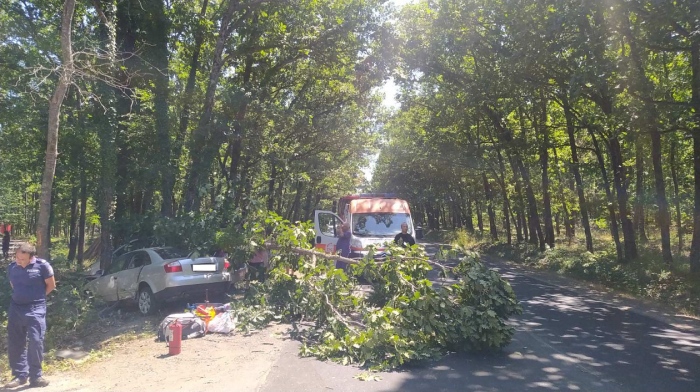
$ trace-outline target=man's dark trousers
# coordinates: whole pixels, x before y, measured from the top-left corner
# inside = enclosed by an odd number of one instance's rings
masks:
[[[9,360],[12,371],[13,377],[35,379],[42,376],[43,344],[44,335],[46,330],[46,323],[45,319],[46,311],[46,303],[39,304],[21,305],[10,303],[7,328],[8,334],[8,348]],[[28,350],[24,351],[28,341]]]

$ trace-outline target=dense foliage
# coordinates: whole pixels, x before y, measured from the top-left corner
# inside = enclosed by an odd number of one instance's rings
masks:
[[[344,270],[335,267],[334,262],[318,257],[315,261],[296,252],[294,248],[307,248],[313,232],[306,224],[290,225],[278,218],[269,218],[267,224],[275,226],[266,242],[274,248],[270,276],[264,283],[255,284],[243,303],[238,304],[238,317],[242,329],[258,328],[275,319],[294,322],[299,337],[303,340],[302,355],[334,360],[343,364],[356,363],[374,369],[394,368],[406,363],[432,359],[451,351],[478,351],[499,349],[510,342],[514,329],[505,323],[509,317],[519,313],[520,309],[511,286],[495,272],[483,267],[475,253],[468,253],[456,267],[445,274],[450,280],[437,285],[426,278],[432,268],[424,251],[417,247],[406,249],[396,246],[389,247],[390,256],[380,264],[368,258]],[[358,280],[369,283],[369,289],[358,290]]]
[[[700,45],[698,1],[591,0],[499,1],[459,0],[455,1],[418,1],[402,9],[397,31],[400,62],[395,78],[400,88],[399,108],[385,127],[386,136],[373,179],[374,189],[396,191],[408,196],[419,221],[432,229],[461,228],[510,244],[528,242],[542,250],[556,246],[558,239],[573,241],[580,235],[588,252],[607,251],[610,242],[617,262],[636,262],[646,249],[661,249],[657,255],[669,271],[700,273]]]
[[[74,70],[60,112],[58,155],[50,203],[40,206],[42,173],[46,159],[48,103],[65,68],[59,40],[62,7],[70,3],[57,0],[20,1],[0,0],[0,185],[0,221],[13,223],[16,236],[29,237],[41,229],[40,210],[50,211],[50,236],[67,238],[71,248],[69,259],[83,259],[91,236],[100,237],[103,262],[109,262],[112,249],[134,239],[159,244],[182,244],[176,236],[198,236],[187,240],[187,245],[213,246],[213,234],[225,227],[242,226],[250,214],[261,209],[275,211],[292,220],[309,219],[315,209],[326,205],[340,194],[352,192],[365,181],[359,169],[366,164],[376,133],[375,123],[382,115],[377,87],[385,80],[393,62],[388,10],[381,0],[280,1],[198,0],[104,0],[76,3],[71,26]]]
[[[432,357],[449,350],[497,348],[507,343],[512,332],[503,322],[518,309],[509,286],[470,255],[447,274],[457,282],[437,289],[425,278],[429,266],[420,251],[392,248],[393,258],[382,264],[364,262],[344,272],[323,260],[298,255],[292,248],[307,248],[311,234],[307,224],[288,226],[282,219],[264,218],[271,210],[290,221],[309,221],[316,209],[330,207],[337,196],[363,189],[396,192],[410,201],[416,221],[430,229],[459,228],[530,253],[541,262],[591,278],[682,301],[689,288],[681,274],[700,271],[700,3],[694,0],[416,0],[395,13],[385,0],[93,0],[0,0],[0,222],[12,223],[16,237],[38,237],[43,257],[53,237],[53,253],[66,244],[66,258],[56,258],[61,318],[50,321],[55,331],[76,329],[90,314],[69,276],[89,256],[109,264],[113,248],[132,242],[229,251],[237,266],[273,237],[277,248],[269,281],[255,288],[241,316],[247,326],[280,317],[314,324],[300,327],[306,354],[383,368]],[[399,108],[391,114],[382,110],[378,88],[391,76],[399,87]],[[371,185],[359,173],[380,146]],[[578,258],[560,245],[580,240],[588,253]],[[373,292],[365,296],[354,291],[359,279],[371,281]],[[266,219],[263,230],[253,222]]]

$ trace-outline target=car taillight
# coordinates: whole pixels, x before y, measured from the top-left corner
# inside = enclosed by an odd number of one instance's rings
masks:
[[[228,270],[231,264],[230,263],[227,258],[226,260],[225,258],[224,265],[224,270]]]
[[[166,273],[178,272],[182,272],[183,271],[182,266],[179,261],[174,261],[164,265],[164,268]]]

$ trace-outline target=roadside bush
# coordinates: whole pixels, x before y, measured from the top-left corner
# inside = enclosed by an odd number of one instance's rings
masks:
[[[306,224],[292,225],[275,216],[274,230],[268,240],[273,249],[271,277],[263,284],[254,284],[246,300],[238,309],[239,324],[244,328],[259,327],[277,318],[293,322],[297,328],[297,335],[303,342],[302,355],[332,360],[343,364],[356,363],[374,370],[395,368],[406,363],[436,358],[449,351],[478,351],[500,349],[511,341],[513,329],[505,323],[509,317],[520,312],[520,307],[509,284],[496,273],[485,268],[474,254],[464,258],[457,267],[447,273],[458,282],[444,287],[437,287],[426,277],[431,268],[427,257],[419,247],[404,248],[389,246],[390,257],[380,264],[368,258],[344,270],[335,268],[333,262],[320,257],[314,262],[310,256],[300,256],[294,248],[308,249],[313,230]],[[372,288],[369,293],[357,290],[358,278],[369,282]]]
[[[678,271],[669,271],[667,266],[660,262],[657,250],[640,248],[640,257],[633,262],[623,263],[618,262],[614,248],[610,247],[599,250],[592,254],[579,245],[569,246],[559,243],[557,247],[543,252],[531,245],[521,244],[508,245],[502,243],[494,244],[482,243],[470,247],[474,249],[478,249],[484,253],[494,255],[506,260],[529,265],[539,269],[545,269],[586,281],[596,283],[637,296],[657,300],[685,312],[696,315],[700,314],[700,282]]]
[[[78,335],[97,318],[97,313],[88,297],[81,291],[86,279],[79,273],[70,271],[66,272],[57,271],[56,275],[59,282],[57,290],[49,296],[47,315],[47,331],[45,339],[45,346],[47,351],[56,348],[63,347],[66,342]]]

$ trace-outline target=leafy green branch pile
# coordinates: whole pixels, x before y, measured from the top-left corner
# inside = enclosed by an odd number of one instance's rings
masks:
[[[406,363],[436,358],[449,351],[499,350],[510,342],[514,331],[505,321],[521,311],[511,286],[495,272],[485,268],[474,253],[464,257],[456,267],[445,271],[445,276],[455,281],[440,288],[426,277],[431,267],[423,250],[390,247],[391,257],[381,264],[367,259],[349,267],[346,272],[335,267],[334,262],[318,257],[300,256],[294,248],[309,249],[313,231],[307,224],[292,225],[274,216],[265,221],[271,236],[263,239],[274,247],[271,260],[272,269],[265,283],[252,285],[246,300],[238,305],[240,327],[244,329],[259,328],[276,319],[293,322],[299,337],[303,342],[302,355],[332,360],[345,364],[356,363],[377,371],[394,368]],[[373,289],[368,292],[358,290],[358,279],[369,282]],[[257,229],[259,235],[265,230]]]

